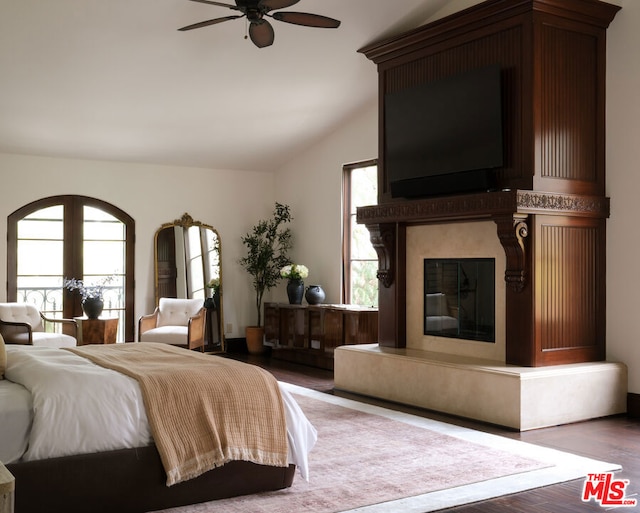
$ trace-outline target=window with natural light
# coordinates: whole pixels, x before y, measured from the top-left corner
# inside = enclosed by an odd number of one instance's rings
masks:
[[[54,318],[63,318],[62,280],[63,268],[64,230],[63,205],[55,206],[41,209],[23,218],[17,225],[17,301],[34,305],[45,314]]]
[[[344,296],[343,301],[348,304],[378,307],[378,281],[376,275],[378,267],[378,261],[376,253],[370,241],[369,232],[365,226],[356,223],[356,207],[377,204],[377,162],[373,160],[344,166],[344,176],[343,199],[344,209],[343,232],[343,252]]]
[[[127,236],[133,232],[132,221],[122,212],[122,220],[114,215],[121,213],[112,206],[90,198],[65,196],[37,201],[9,215],[8,262],[16,262],[8,269],[8,300],[32,304],[47,316],[55,318],[68,318],[81,315],[77,307],[79,300],[75,291],[71,293],[63,288],[64,279],[74,278],[83,281],[87,286],[105,282],[103,317],[115,317],[119,318],[117,340],[122,341],[133,335],[132,306],[127,307],[127,291],[134,289],[126,283],[132,279],[131,269],[127,269],[128,253],[132,251]]]

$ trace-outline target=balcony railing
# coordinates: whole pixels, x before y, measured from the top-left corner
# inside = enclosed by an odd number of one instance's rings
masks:
[[[63,318],[63,289],[58,287],[23,287],[17,289],[17,302],[32,304],[41,312],[46,316],[57,319]],[[119,320],[116,340],[119,342],[124,342],[124,330],[123,332],[125,310],[124,307],[124,289],[121,287],[105,287],[103,296],[104,302],[103,317],[117,317]]]

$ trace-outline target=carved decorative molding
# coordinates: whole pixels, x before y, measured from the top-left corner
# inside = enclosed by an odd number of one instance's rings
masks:
[[[516,215],[493,218],[497,225],[498,236],[506,254],[506,261],[505,280],[508,286],[516,292],[522,292],[527,283],[529,273],[527,267],[526,253],[527,247],[524,240],[528,237],[529,231],[527,215]]]
[[[600,217],[605,218],[609,216],[609,198],[602,197],[520,190],[502,191],[446,197],[440,197],[407,201],[398,201],[357,208],[357,222],[365,225],[394,222],[421,223],[478,219],[490,219],[506,215],[540,213],[551,215],[558,214],[585,217]]]
[[[361,207],[357,209],[357,222],[365,225],[389,222],[406,222],[410,223],[449,220],[458,220],[484,218],[497,214],[508,214],[516,211],[517,204],[516,202],[517,196],[515,192],[508,191],[445,197],[439,197],[426,199],[385,203],[373,206]]]
[[[161,226],[161,229],[167,227],[178,226],[184,228],[189,228],[193,226],[208,226],[199,221],[193,219],[191,215],[185,212],[180,219],[176,219],[172,222],[166,223]]]
[[[386,225],[376,224],[374,225],[367,225],[370,235],[370,239],[378,257],[378,270],[376,276],[385,288],[389,288],[393,284],[395,277],[395,264],[393,256],[395,253],[395,230],[394,225]]]
[[[571,214],[593,217],[609,217],[610,209],[610,203],[609,198],[605,197],[587,196],[567,194],[547,193],[519,190],[517,193],[517,203],[519,211],[540,212],[550,214],[556,213]]]

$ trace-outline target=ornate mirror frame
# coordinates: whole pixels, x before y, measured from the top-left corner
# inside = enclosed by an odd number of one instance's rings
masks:
[[[201,298],[207,310],[206,351],[223,352],[225,347],[222,296],[221,243],[219,233],[212,226],[193,219],[189,214],[185,213],[181,218],[161,225],[155,234],[154,241],[155,299],[157,306],[160,297]]]

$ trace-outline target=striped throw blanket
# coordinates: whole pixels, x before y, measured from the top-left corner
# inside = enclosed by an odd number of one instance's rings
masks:
[[[101,366],[115,370],[136,379],[140,384],[152,434],[167,475],[167,486],[190,479],[232,460],[241,460],[266,465],[288,467],[288,451],[285,414],[277,382],[273,376],[259,367],[228,359],[194,352],[164,344],[148,343],[128,343],[108,345],[91,345],[67,349],[78,355],[84,357]]]

